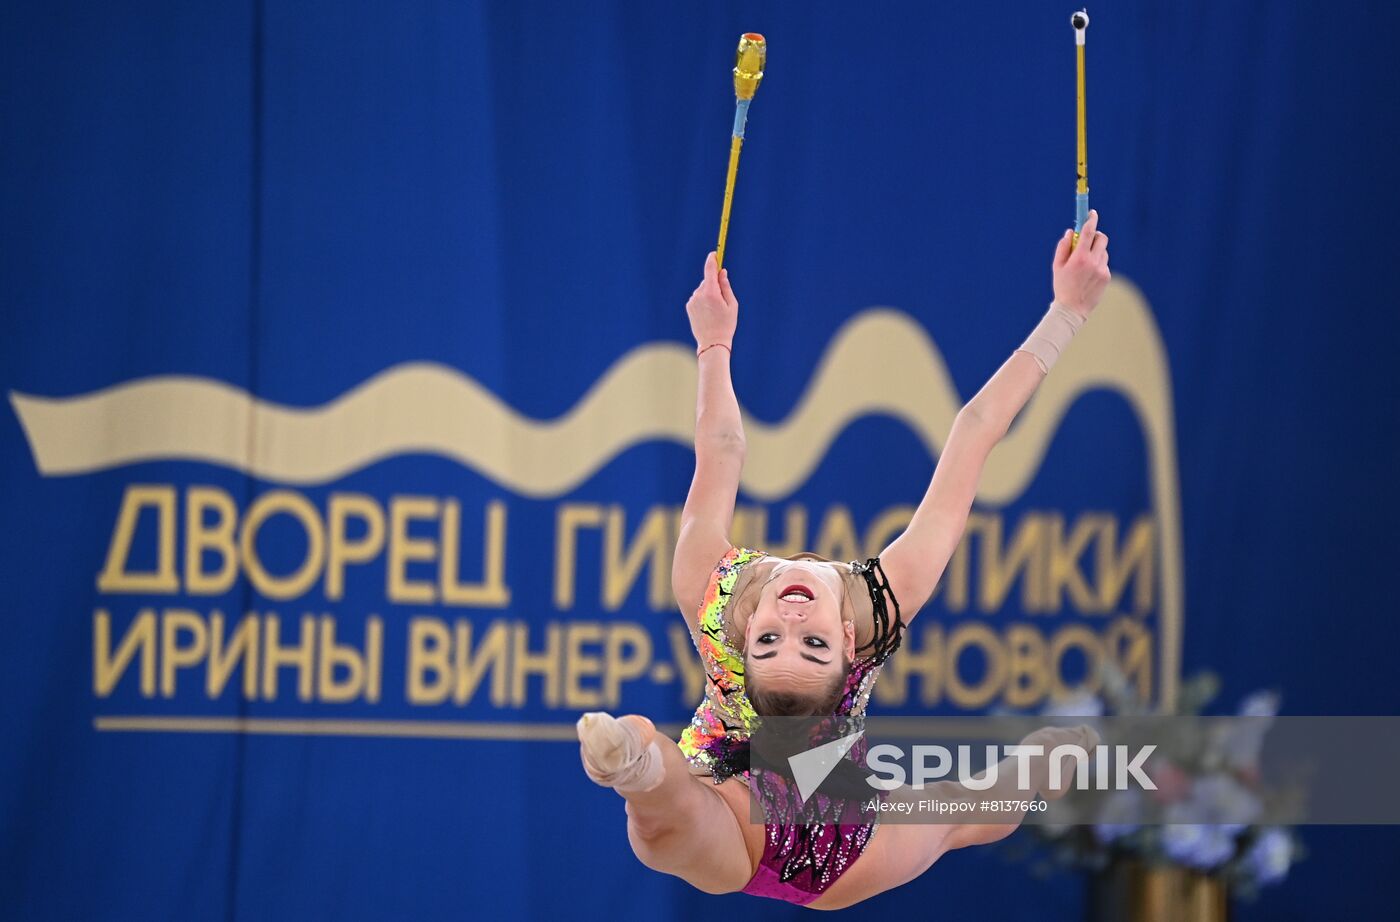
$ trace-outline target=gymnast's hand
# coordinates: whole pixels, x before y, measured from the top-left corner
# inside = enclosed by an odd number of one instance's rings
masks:
[[[1053,262],[1053,288],[1056,302],[1086,318],[1097,305],[1111,276],[1108,266],[1108,236],[1098,231],[1098,212],[1092,209],[1081,230],[1080,243],[1071,251],[1073,231],[1068,229],[1058,243]]]
[[[718,343],[731,349],[737,322],[739,304],[730,286],[726,270],[718,270],[715,252],[711,252],[705,262],[703,279],[691,296],[687,304],[687,311],[698,350]]]

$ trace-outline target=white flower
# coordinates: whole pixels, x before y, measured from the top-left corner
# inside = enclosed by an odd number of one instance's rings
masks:
[[[1271,718],[1277,716],[1280,700],[1279,695],[1274,691],[1258,691],[1245,698],[1238,711],[1239,715],[1245,717],[1264,717]]]
[[[1080,690],[1048,702],[1041,711],[1041,717],[1101,717],[1104,713],[1104,704],[1101,699],[1085,690]]]
[[[1258,775],[1260,757],[1265,737],[1278,712],[1279,697],[1275,692],[1261,691],[1248,696],[1241,704],[1238,718],[1222,720],[1213,726],[1211,735],[1213,760],[1217,764],[1249,776]]]
[[[1187,798],[1166,808],[1165,821],[1169,823],[1190,823],[1220,826],[1233,836],[1258,819],[1262,811],[1262,804],[1252,792],[1229,776],[1223,775],[1208,775],[1194,780]]]

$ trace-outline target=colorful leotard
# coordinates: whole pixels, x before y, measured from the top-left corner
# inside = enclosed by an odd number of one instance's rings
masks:
[[[679,747],[697,773],[712,775],[717,783],[736,775],[749,783],[748,750],[750,730],[756,716],[745,690],[743,653],[727,634],[726,613],[744,568],[768,556],[763,552],[737,547],[727,551],[711,575],[698,616],[698,630],[694,638],[707,674],[705,696],[680,738]],[[820,896],[862,853],[874,831],[875,822],[844,813],[831,823],[768,823],[765,828],[764,854],[744,892],[806,905]],[[885,638],[867,655],[858,649],[836,714],[862,717],[884,659],[897,647],[902,628],[896,602],[893,626],[885,622]],[[865,573],[873,596],[883,593],[894,599],[886,584],[877,583],[873,575],[879,572],[877,559],[864,564],[850,564],[855,572]],[[880,621],[885,618],[883,601],[875,600]]]

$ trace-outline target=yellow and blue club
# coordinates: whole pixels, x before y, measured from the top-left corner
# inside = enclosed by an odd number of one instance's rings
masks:
[[[1086,9],[1072,13],[1071,23],[1075,33],[1077,68],[1076,95],[1077,109],[1077,174],[1075,219],[1072,246],[1078,243],[1081,230],[1088,216],[1087,142],[1085,72],[1085,39],[1089,18]]]
[[[764,37],[757,33],[746,33],[741,36],[736,54],[736,62],[733,72],[736,104],[726,182],[716,255],[718,267],[723,267],[723,262],[738,164],[744,138],[748,110],[763,77],[766,60],[766,43]]]

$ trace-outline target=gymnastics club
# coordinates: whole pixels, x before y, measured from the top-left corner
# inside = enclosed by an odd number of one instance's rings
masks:
[[[743,141],[748,110],[762,78],[766,61],[766,43],[764,37],[757,33],[746,33],[741,36],[736,53],[736,64],[733,71],[736,105],[726,182],[716,255],[716,268],[722,268],[738,164]]]
[[[1077,103],[1077,173],[1075,221],[1071,249],[1079,242],[1080,231],[1088,216],[1087,144],[1085,74],[1085,39],[1089,18],[1086,9],[1072,13],[1071,22],[1075,32],[1077,67],[1076,99]]]

